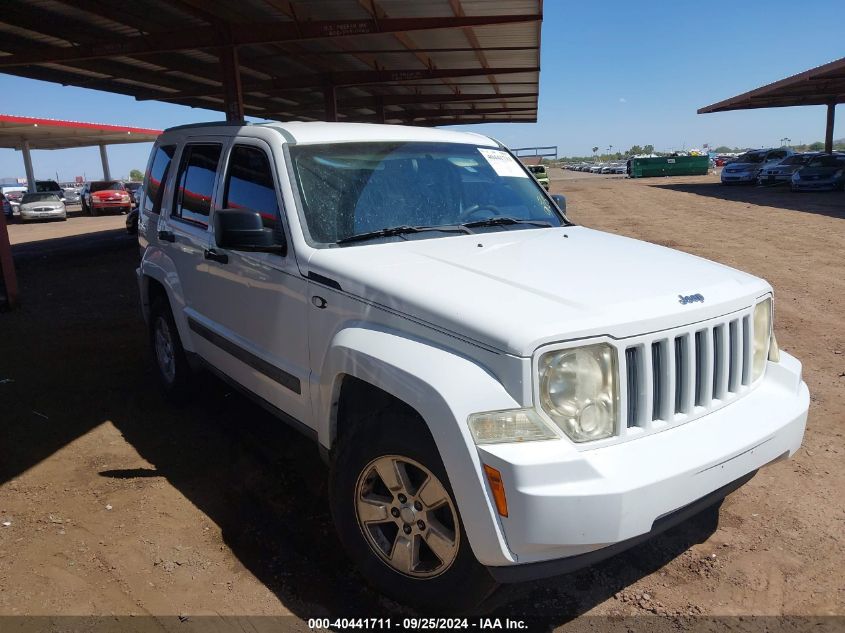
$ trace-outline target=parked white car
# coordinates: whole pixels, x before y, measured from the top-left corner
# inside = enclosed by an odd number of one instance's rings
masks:
[[[799,361],[779,349],[773,334],[773,288],[760,278],[684,253],[576,225],[503,145],[485,136],[435,129],[343,123],[184,126],[165,131],[153,147],[140,204],[138,283],[159,380],[170,398],[186,398],[194,369],[205,366],[314,439],[328,464],[329,502],[341,541],[365,578],[387,596],[423,608],[462,609],[483,599],[497,584],[559,574],[600,560],[677,523],[724,497],[765,465],[792,455],[801,446],[809,400]]]
[[[56,193],[46,192],[44,193],[25,193],[22,198],[19,207],[19,213],[22,221],[42,220],[55,219],[66,220],[67,216],[65,204]]]

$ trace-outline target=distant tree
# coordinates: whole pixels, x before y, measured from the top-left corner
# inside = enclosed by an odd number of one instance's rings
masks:
[[[595,155],[599,148],[600,147],[596,146],[592,148],[592,151],[594,155]]]
[[[143,180],[143,172],[137,169],[132,169],[129,173],[129,177],[131,181],[139,181]]]
[[[654,153],[654,146],[650,144],[649,145],[645,145],[643,148],[643,153],[647,154],[651,154]]]
[[[726,146],[720,146],[716,148],[715,147],[714,152],[721,154],[722,153],[728,153],[732,151],[730,147]]]
[[[823,151],[825,147],[823,142],[816,141],[818,142],[811,143],[809,146],[809,150],[812,151]]]
[[[636,155],[643,154],[644,152],[642,147],[638,145],[634,145],[629,149],[627,153],[630,155]]]

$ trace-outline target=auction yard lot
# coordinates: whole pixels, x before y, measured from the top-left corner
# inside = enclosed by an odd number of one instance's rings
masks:
[[[322,463],[314,446],[214,379],[206,377],[201,400],[178,409],[161,401],[151,371],[134,275],[139,250],[123,228],[125,216],[97,218],[73,217],[67,222],[9,227],[17,259],[23,306],[0,319],[0,614],[293,615],[297,618],[399,615],[405,611],[367,589],[342,553],[330,520]],[[781,347],[801,359],[812,400],[804,446],[792,460],[771,465],[723,503],[717,515],[709,512],[627,553],[576,574],[511,589],[497,616],[542,618],[547,625],[558,626],[582,614],[662,614],[674,617],[703,614],[845,614],[845,500],[845,327],[845,193],[792,194],[787,190],[721,187],[716,176],[631,180],[551,170],[552,192],[567,195],[570,216],[578,223],[690,252],[767,278],[776,290],[776,334]],[[590,262],[560,275],[589,274]]]

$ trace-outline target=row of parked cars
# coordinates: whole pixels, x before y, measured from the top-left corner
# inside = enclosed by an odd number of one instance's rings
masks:
[[[568,170],[577,171],[600,174],[627,174],[626,161],[612,161],[610,162],[580,163],[565,164],[563,167]]]
[[[845,153],[836,152],[832,153],[817,152],[805,153],[797,153],[787,148],[757,150],[747,152],[726,163],[721,173],[721,184],[757,184],[763,186],[783,185],[789,184],[792,191],[845,190]]]
[[[0,209],[9,220],[18,215],[22,222],[34,220],[67,219],[67,204],[80,204],[84,213],[94,216],[109,212],[117,211],[129,214],[136,205],[136,194],[141,186],[141,182],[125,182],[118,180],[107,180],[87,182],[80,187],[63,187],[54,180],[37,180],[35,192],[29,192],[25,186],[8,186],[0,187]]]

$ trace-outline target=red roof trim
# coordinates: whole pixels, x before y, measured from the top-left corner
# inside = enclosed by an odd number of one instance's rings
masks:
[[[70,129],[85,129],[106,132],[119,132],[140,134],[147,135],[157,135],[161,134],[162,130],[104,124],[60,120],[18,116],[0,114],[0,124],[5,123],[13,123],[55,127]]]

